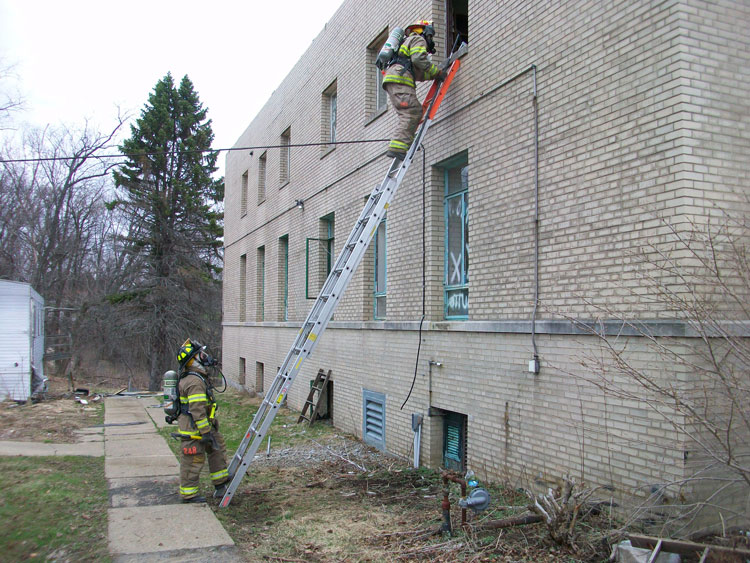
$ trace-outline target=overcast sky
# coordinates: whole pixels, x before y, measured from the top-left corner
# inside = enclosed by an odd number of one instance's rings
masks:
[[[126,2],[99,0],[0,0],[0,67],[13,66],[18,79],[14,84],[25,98],[25,110],[14,119],[42,126],[63,124],[78,128],[87,119],[104,132],[115,125],[117,107],[137,118],[158,80],[171,71],[176,83],[187,73],[213,121],[214,148],[230,148],[344,0],[318,0],[305,2],[298,0],[214,0],[210,2],[190,0],[130,0]],[[223,171],[225,152],[218,160]]]

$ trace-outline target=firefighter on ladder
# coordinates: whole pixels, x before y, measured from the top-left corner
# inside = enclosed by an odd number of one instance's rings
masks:
[[[215,488],[214,498],[223,498],[229,479],[226,457],[226,447],[224,439],[220,433],[216,412],[217,406],[212,389],[212,384],[206,368],[217,364],[205,351],[204,347],[187,339],[176,355],[180,366],[178,389],[181,408],[178,420],[181,443],[180,468],[180,495],[183,503],[193,503],[206,502],[206,498],[200,495],[199,486],[199,476],[207,455],[211,481]]]
[[[416,94],[416,82],[432,80],[444,80],[445,74],[432,61],[430,55],[435,52],[434,41],[434,28],[431,21],[421,20],[408,26],[405,30],[405,38],[387,68],[383,80],[383,86],[398,116],[398,122],[396,131],[388,146],[387,156],[400,159],[404,158],[413,140],[414,135],[422,116],[422,106]]]

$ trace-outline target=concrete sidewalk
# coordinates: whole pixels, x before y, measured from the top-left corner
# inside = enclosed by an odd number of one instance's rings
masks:
[[[155,398],[128,397],[107,397],[105,404],[105,429],[104,433],[105,473],[109,485],[110,506],[108,513],[109,550],[115,562],[179,561],[184,562],[227,562],[244,561],[231,539],[208,506],[204,504],[182,504],[179,497],[179,463],[164,439],[157,433],[156,426],[165,426],[163,412]]]
[[[114,396],[106,398],[104,426],[77,431],[79,442],[72,444],[0,441],[0,456],[57,456],[66,455],[105,456],[105,472],[109,493],[108,526],[108,547],[115,563],[155,562],[193,562],[224,563],[246,561],[207,504],[182,504],[179,495],[179,462],[156,428],[166,426],[163,412],[156,397]]]

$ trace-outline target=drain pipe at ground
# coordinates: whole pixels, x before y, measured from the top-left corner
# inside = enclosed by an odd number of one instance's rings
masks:
[[[412,414],[412,428],[414,432],[413,453],[413,466],[416,470],[419,468],[421,444],[421,437],[423,420],[423,416],[420,414]]]

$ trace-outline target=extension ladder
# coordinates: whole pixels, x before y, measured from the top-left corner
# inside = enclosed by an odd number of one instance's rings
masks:
[[[327,373],[322,369],[320,369],[315,379],[312,383],[308,397],[297,421],[298,425],[305,419],[310,427],[313,424],[316,418],[325,389],[331,374],[331,369]],[[315,397],[317,393],[317,400]]]
[[[221,508],[228,506],[256,453],[303,363],[312,352],[330,320],[354,273],[361,261],[389,205],[422,143],[433,118],[460,64],[459,58],[466,50],[467,45],[463,45],[449,57],[446,78],[441,82],[433,82],[423,104],[423,118],[405,158],[401,161],[394,158],[382,182],[374,188],[337,259],[296,339],[266,394],[250,426],[232,459],[228,470],[231,480],[219,505]]]

